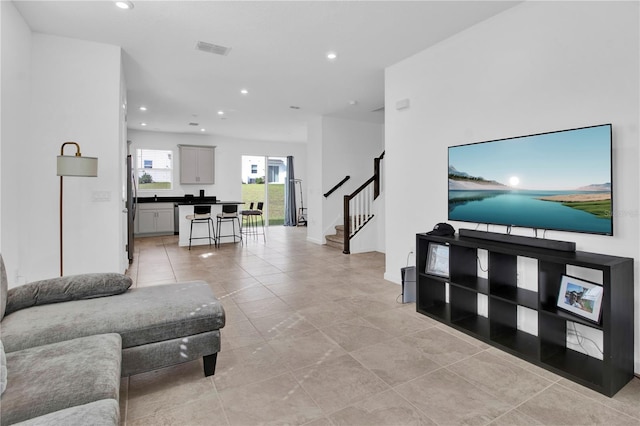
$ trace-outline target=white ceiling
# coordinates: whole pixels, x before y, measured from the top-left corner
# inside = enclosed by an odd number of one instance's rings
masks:
[[[259,140],[306,142],[306,124],[309,119],[322,115],[382,123],[385,113],[373,111],[384,106],[384,69],[518,3],[510,1],[134,1],[135,8],[127,11],[116,8],[112,1],[13,1],[17,8],[33,31],[122,46],[129,109],[128,128],[185,133],[212,134]],[[227,56],[210,54],[194,49],[198,40],[232,48]],[[331,63],[325,56],[328,51],[335,51],[339,57]],[[249,95],[240,95],[241,87],[249,90]],[[143,105],[149,108],[145,113],[137,109]],[[219,110],[225,111],[223,118],[217,114]],[[189,126],[189,122],[198,122],[199,126]]]

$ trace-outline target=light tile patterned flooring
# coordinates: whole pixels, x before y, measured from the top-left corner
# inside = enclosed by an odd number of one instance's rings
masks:
[[[306,228],[271,227],[266,240],[250,240],[245,244],[224,244],[219,249],[200,246],[190,250],[177,246],[177,237],[154,237],[136,239],[137,256],[129,271],[137,287],[199,279],[207,281],[224,306],[227,318],[215,376],[204,378],[201,360],[122,379],[121,389],[121,422],[129,426],[148,425],[461,425],[640,425],[640,379],[635,379],[611,399],[495,349],[415,312],[415,304],[398,304],[399,286],[384,280],[384,255],[378,252],[345,256],[340,251],[306,241]]]

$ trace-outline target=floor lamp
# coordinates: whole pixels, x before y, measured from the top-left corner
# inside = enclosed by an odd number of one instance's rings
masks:
[[[63,176],[97,177],[97,173],[98,159],[94,157],[82,157],[79,144],[75,142],[66,142],[62,144],[60,154],[57,158],[57,175],[60,176],[60,202],[59,206],[60,234],[60,276],[63,276]],[[76,151],[75,156],[64,156],[64,149],[66,145],[75,145]]]

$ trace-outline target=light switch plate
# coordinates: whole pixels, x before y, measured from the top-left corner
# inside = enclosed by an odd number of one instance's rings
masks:
[[[109,191],[93,191],[92,194],[92,201],[95,202],[107,202],[111,200],[111,192]]]

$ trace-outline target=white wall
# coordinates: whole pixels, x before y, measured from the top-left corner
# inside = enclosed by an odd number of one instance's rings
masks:
[[[324,192],[329,190],[347,175],[351,178],[330,196],[324,199],[323,208],[323,222],[325,234],[334,232],[331,228],[339,223],[337,219],[341,222],[343,217],[343,196],[351,193],[374,175],[374,158],[378,157],[384,150],[384,126],[379,124],[334,118],[324,116],[323,123],[323,171],[322,176]]]
[[[80,142],[83,156],[99,157],[98,178],[64,178],[64,212],[65,274],[122,270],[121,223],[122,219],[120,161],[119,105],[121,52],[119,47],[34,33],[29,35],[22,17],[3,1],[3,15],[3,73],[8,69],[19,86],[14,90],[2,90],[3,122],[11,122],[7,132],[3,131],[2,146],[3,153],[2,220],[3,237],[2,250],[7,260],[9,285],[14,286],[23,282],[59,275],[59,179],[56,175],[56,158],[64,141]],[[111,200],[97,202],[92,199],[96,191],[107,194]],[[11,117],[5,115],[5,107],[17,106]],[[15,63],[5,56],[5,48],[18,59]],[[67,149],[64,154],[74,154],[73,149]],[[5,38],[5,23],[10,33]],[[11,179],[5,179],[10,172]]]
[[[447,220],[447,146],[605,123],[613,123],[614,153],[614,237],[547,231],[547,238],[576,242],[579,250],[611,254],[635,258],[636,329],[636,372],[640,371],[640,290],[638,286],[639,228],[639,100],[639,2],[526,2],[387,69],[386,74],[386,176],[388,205],[411,205],[411,209],[387,209],[386,238],[387,243],[386,278],[400,283],[400,268],[405,265],[407,253],[415,248],[415,233],[429,231],[434,224]],[[410,109],[395,110],[396,101],[408,98],[411,103]],[[473,224],[453,223],[454,227],[474,227]],[[514,232],[524,233],[528,231],[514,228]]]
[[[18,206],[18,202],[26,191],[22,180],[14,179],[22,174],[21,169],[25,164],[16,160],[15,154],[23,152],[25,129],[29,129],[30,70],[31,32],[12,2],[1,1],[0,6],[1,28],[1,107],[0,170],[1,174],[0,209],[0,248],[6,267],[9,281],[14,283],[17,270],[22,269],[22,262],[26,254],[26,241],[20,237],[26,224],[20,220],[21,210]]]
[[[334,226],[342,223],[343,213],[343,196],[349,194],[374,175],[374,159],[384,151],[384,126],[379,124],[327,117],[323,117],[310,125],[309,148],[316,153],[308,159],[314,165],[309,168],[316,168],[313,181],[310,185],[309,233],[308,239],[319,244],[324,244],[324,235],[335,233]],[[351,176],[347,182],[327,198],[322,196],[347,175]],[[317,209],[321,209],[320,216]]]
[[[132,143],[130,148],[133,155],[138,148],[174,150],[174,184],[172,190],[165,190],[139,191],[138,196],[181,196],[186,193],[198,195],[200,189],[204,189],[207,196],[216,196],[218,200],[237,201],[242,200],[242,155],[287,157],[291,154],[294,158],[294,170],[296,178],[306,180],[306,145],[301,143],[284,143],[244,140],[211,135],[172,133],[132,130],[128,131],[128,138]],[[180,185],[180,168],[178,144],[202,145],[215,146],[215,185]]]
[[[127,246],[128,242],[128,215],[125,210],[127,206],[127,182],[128,182],[126,158],[128,146],[127,139],[127,111],[128,107],[127,98],[127,89],[123,65],[121,62],[120,72],[119,109],[119,136],[118,157],[121,161],[119,163],[119,193],[114,196],[119,199],[122,207],[119,223],[120,230],[118,247],[126,248],[120,253],[120,266],[119,271],[126,271],[129,265]]]
[[[322,117],[318,117],[308,123],[307,132],[308,130],[307,145],[308,154],[307,175],[307,204],[308,208],[307,229],[307,240],[317,244],[324,244],[323,211],[323,175],[323,136]]]

